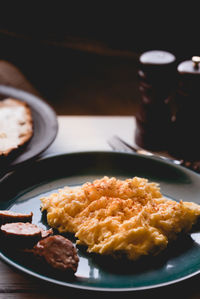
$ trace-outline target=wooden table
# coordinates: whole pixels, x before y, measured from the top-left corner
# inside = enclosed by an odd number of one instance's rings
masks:
[[[134,143],[135,119],[132,117],[112,117],[74,116],[58,116],[59,126],[59,131],[56,139],[43,156],[66,152],[98,150],[111,150],[106,141],[114,134],[118,135],[128,142]],[[0,261],[0,299],[35,298],[73,298],[92,298],[96,297],[105,298],[110,298],[111,293],[96,293],[78,290],[71,288],[65,288],[52,285],[29,276]],[[179,297],[184,298],[200,298],[200,283],[199,285],[200,276],[198,275],[190,279],[171,286],[135,293],[121,293],[113,294],[114,298],[171,298]]]

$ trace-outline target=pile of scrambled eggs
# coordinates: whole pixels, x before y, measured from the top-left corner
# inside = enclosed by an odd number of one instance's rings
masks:
[[[131,179],[121,180],[115,178],[104,177],[93,182],[88,182],[79,187],[73,188],[66,187],[47,197],[41,198],[41,203],[42,211],[46,210],[48,224],[60,232],[73,232],[77,238],[77,243],[89,246],[87,251],[103,254],[112,254],[125,253],[129,259],[134,260],[138,259],[141,255],[156,254],[167,247],[169,241],[175,239],[178,233],[182,231],[189,231],[200,215],[200,206],[191,202],[178,202],[164,198],[160,191],[159,185],[155,183],[150,183],[147,179],[136,177]]]

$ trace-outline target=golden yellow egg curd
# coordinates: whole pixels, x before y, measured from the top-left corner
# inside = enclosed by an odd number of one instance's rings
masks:
[[[124,180],[106,176],[92,182],[88,182],[78,187],[73,188],[65,187],[46,197],[41,198],[41,205],[42,211],[46,210],[48,224],[62,233],[67,232],[74,233],[77,238],[77,244],[82,244],[88,246],[88,252],[117,255],[124,254],[131,260],[135,260],[144,255],[153,254],[158,254],[161,250],[165,249],[170,241],[175,239],[180,232],[188,232],[197,220],[200,214],[200,206],[192,202],[178,202],[166,198],[161,194],[159,185],[144,178],[136,177]]]

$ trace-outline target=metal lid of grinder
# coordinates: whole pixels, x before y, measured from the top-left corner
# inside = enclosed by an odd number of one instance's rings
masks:
[[[177,68],[178,73],[179,77],[179,91],[186,94],[195,96],[200,94],[200,56],[194,56],[190,59],[192,60],[187,60],[180,63]]]
[[[175,56],[171,53],[166,51],[158,50],[151,50],[153,51],[148,51],[141,54],[140,59],[139,59],[142,64],[156,67],[157,66],[161,66],[173,63],[175,60]]]
[[[141,99],[138,111],[136,115],[136,128],[135,141],[140,147],[151,149],[166,149],[167,137],[169,134],[171,119],[171,113],[169,104],[171,99],[175,84],[176,70],[176,58],[173,54],[166,51],[158,50],[151,50],[143,53],[139,58],[138,83]]]
[[[153,50],[142,53],[139,59],[139,65],[138,74],[139,84],[139,88],[141,92],[142,98],[145,101],[149,98],[148,102],[163,101],[168,97],[176,82],[176,57],[171,53],[166,51],[158,50]]]
[[[199,140],[197,136],[197,132],[200,126],[199,113],[200,104],[199,100],[200,96],[200,56],[193,56],[191,60],[187,60],[182,62],[177,66],[178,78],[178,86],[176,94],[175,99],[177,110],[175,117],[173,121],[173,130],[172,141],[171,143],[173,146],[170,152],[175,156],[182,159],[183,158],[189,160],[196,159],[200,159],[200,145]]]
[[[182,62],[178,65],[177,69],[180,74],[187,74],[200,75],[200,56],[193,56],[191,60],[187,60]]]
[[[151,81],[155,75],[157,77],[161,75],[167,76],[169,75],[168,71],[173,70],[175,66],[176,58],[172,53],[166,51],[158,50],[153,50],[145,52],[139,57],[140,69],[140,70],[144,72],[149,78],[150,82]],[[143,73],[139,73],[140,76]]]

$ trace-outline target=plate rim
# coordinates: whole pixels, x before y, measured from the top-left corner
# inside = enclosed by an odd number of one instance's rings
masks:
[[[41,280],[58,286],[68,287],[76,289],[93,291],[106,292],[132,292],[156,289],[176,284],[177,283],[187,280],[199,274],[200,274],[200,269],[188,275],[178,279],[163,283],[148,286],[124,288],[112,288],[84,286],[67,282],[63,282],[55,279],[44,276],[28,269],[14,262],[9,259],[0,251],[0,258],[2,261],[16,269],[20,270],[21,272],[26,274],[32,277],[34,277]]]
[[[83,290],[105,292],[130,292],[141,291],[159,288],[176,284],[177,283],[188,279],[200,274],[200,269],[196,271],[185,276],[162,283],[155,284],[147,286],[136,287],[114,288],[106,287],[86,286],[72,283],[68,282],[63,282],[50,277],[44,276],[40,274],[26,268],[8,258],[4,255],[0,248],[0,259],[4,262],[19,270],[23,273],[49,283],[65,287],[68,287]],[[187,172],[191,175],[193,175],[199,179],[200,179],[200,175],[192,170],[189,169],[183,166],[178,165],[173,163],[173,162],[160,159],[158,157],[146,156],[142,154],[136,153],[125,152],[108,150],[102,150],[96,151],[83,151],[69,152],[58,154],[60,153],[55,153],[45,156],[39,158],[33,163],[40,163],[47,160],[55,159],[59,157],[61,158],[66,156],[77,155],[86,155],[90,154],[97,155],[106,154],[128,156],[134,156],[143,158],[145,160],[153,160],[159,162],[157,163],[166,164],[172,167],[180,169],[185,172]],[[24,169],[27,170],[28,166]],[[23,167],[21,170],[23,171]]]

